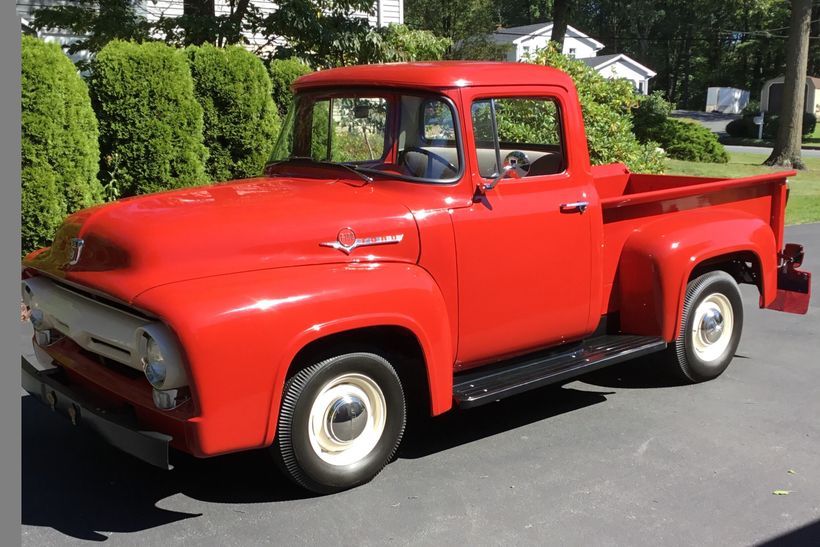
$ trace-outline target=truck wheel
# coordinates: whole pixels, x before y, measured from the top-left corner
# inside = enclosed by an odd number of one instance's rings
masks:
[[[688,283],[684,301],[680,332],[678,338],[668,349],[673,367],[684,380],[695,383],[713,379],[720,375],[728,366],[734,355],[740,339],[743,320],[743,312],[741,296],[738,286],[733,277],[722,271],[714,271],[702,275]]]
[[[274,448],[284,469],[295,482],[316,493],[329,493],[343,490],[368,482],[379,473],[395,454],[404,431],[406,418],[404,394],[398,375],[390,363],[376,354],[358,352],[335,356],[301,370],[287,382],[284,391]]]

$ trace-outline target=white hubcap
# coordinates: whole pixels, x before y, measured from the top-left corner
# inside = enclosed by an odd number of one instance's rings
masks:
[[[711,362],[716,360],[723,355],[731,340],[734,323],[733,310],[730,302],[727,297],[720,293],[711,293],[699,304],[694,313],[691,334],[695,353],[702,361]]]
[[[308,431],[311,446],[316,454],[327,463],[340,466],[349,465],[362,459],[372,451],[383,434],[386,422],[386,405],[383,392],[376,382],[367,376],[361,374],[354,373],[343,375],[333,379],[323,386],[312,405],[309,418]]]

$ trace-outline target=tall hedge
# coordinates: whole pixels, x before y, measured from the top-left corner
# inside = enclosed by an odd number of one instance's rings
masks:
[[[220,181],[260,175],[273,148],[280,124],[278,112],[271,95],[271,81],[266,68],[260,59],[240,46],[233,46],[223,49],[207,44],[200,46],[189,46],[186,51],[194,81],[196,97],[204,112],[204,142],[209,151],[209,157],[205,168],[210,179]]]
[[[101,180],[116,187],[122,197],[208,182],[205,165],[208,154],[203,142],[203,112],[194,95],[194,84],[184,51],[156,42],[140,44],[115,40],[106,45],[91,62],[90,88],[92,100],[100,124]]]
[[[57,226],[67,214],[101,201],[102,189],[97,179],[99,151],[98,146],[98,128],[86,86],[70,60],[57,44],[47,44],[34,37],[23,35],[21,47],[21,73],[22,233],[22,250],[27,252],[48,244]]]
[[[289,108],[292,101],[293,94],[290,87],[293,81],[305,74],[312,72],[311,68],[296,58],[288,59],[275,59],[270,62],[269,71],[272,83],[272,95],[280,114],[284,116]]]

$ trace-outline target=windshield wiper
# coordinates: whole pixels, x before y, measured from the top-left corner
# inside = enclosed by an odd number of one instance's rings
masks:
[[[336,167],[340,167],[356,175],[367,183],[372,183],[374,179],[359,170],[356,166],[352,166],[348,164],[331,162],[332,161],[316,160],[308,156],[292,156],[284,160],[282,160],[271,165],[276,165],[288,162],[300,162],[298,161],[308,162],[323,166]]]

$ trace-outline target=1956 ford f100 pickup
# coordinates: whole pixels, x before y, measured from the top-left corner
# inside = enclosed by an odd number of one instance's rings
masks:
[[[78,423],[93,427],[111,443],[152,464],[169,468],[169,446],[200,457],[265,447],[294,481],[315,492],[332,492],[368,482],[394,457],[412,408],[436,416],[454,407],[476,406],[653,352],[657,364],[694,383],[718,377],[730,363],[741,334],[743,312],[738,283],[750,283],[760,291],[759,306],[804,314],[809,302],[810,274],[799,270],[803,248],[782,240],[789,171],[736,179],[631,174],[622,164],[591,167],[579,101],[571,78],[558,70],[528,64],[444,62],[338,68],[303,76],[294,83],[295,101],[263,176],[124,199],[75,213],[58,229],[51,247],[34,251],[23,260],[22,291],[34,329],[36,365],[23,360],[23,387]]]

